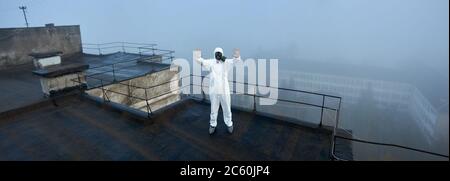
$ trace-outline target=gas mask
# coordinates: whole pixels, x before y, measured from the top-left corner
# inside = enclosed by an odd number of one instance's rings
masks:
[[[226,59],[226,57],[221,54],[223,53],[219,52],[216,52],[215,55],[215,59],[217,60],[221,60],[223,63]]]

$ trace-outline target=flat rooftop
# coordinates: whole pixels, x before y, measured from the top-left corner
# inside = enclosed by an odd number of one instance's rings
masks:
[[[18,66],[9,67],[0,71],[0,88],[2,104],[0,104],[0,112],[2,112],[18,108],[44,100],[44,96],[41,90],[41,86],[39,80],[39,76],[33,75],[32,71],[36,69],[31,63]],[[105,84],[113,80],[112,66],[110,64],[122,62],[125,59],[129,60],[139,58],[140,55],[128,53],[120,53],[116,53],[103,55],[81,54],[62,60],[61,64],[78,63],[88,63],[90,68],[87,72],[89,74],[96,74],[87,79],[89,85],[94,86],[100,84],[99,79],[106,80]],[[167,64],[130,61],[128,62],[122,63],[115,65],[121,70],[114,72],[116,80],[123,80],[140,75],[151,72],[162,70],[171,67]],[[122,67],[126,67],[127,68],[120,69]]]
[[[137,116],[128,111],[116,109],[112,106],[100,103],[83,94],[74,94],[56,98],[55,104],[43,96],[38,77],[32,74],[33,65],[28,64],[0,71],[1,93],[0,98],[4,104],[0,104],[0,160],[330,160],[331,131],[320,128],[313,128],[302,126],[279,119],[259,115],[255,113],[233,109],[233,119],[236,131],[231,135],[227,133],[221,112],[218,117],[218,126],[215,135],[208,134],[210,108],[210,104],[189,98],[184,98],[180,101],[158,111],[150,118],[143,116]],[[115,62],[118,56],[137,56],[118,53],[107,55],[90,55],[84,54],[74,57],[71,61],[86,62],[92,67],[100,67],[99,70],[89,70],[88,74],[107,71],[98,75],[108,74],[108,66],[104,66]],[[129,62],[124,64],[127,68],[116,72],[117,80],[130,78],[139,75],[168,68],[169,64]],[[336,141],[336,154],[351,156],[351,144],[346,142]]]
[[[34,66],[31,64],[26,64],[11,68],[0,70],[0,99],[2,103],[0,105],[0,113],[6,111],[10,110],[15,109],[44,100],[44,95],[42,92],[41,86],[39,81],[39,77],[32,74],[32,70],[34,70]]]
[[[135,61],[142,58],[139,54],[129,53],[117,52],[115,53],[107,54],[103,55],[85,54],[80,54],[76,56],[71,57],[66,61],[71,63],[76,62],[80,62],[89,64],[89,69],[87,70],[87,74],[90,75],[87,80],[89,86],[95,86],[100,85],[100,79],[106,84],[113,82],[115,77],[116,81],[124,80],[148,73],[152,72],[156,72],[161,70],[170,68],[170,64],[146,62]],[[150,58],[152,57],[147,55],[146,58]],[[112,64],[114,64],[114,69],[112,65]]]
[[[126,112],[116,111],[112,108],[78,95],[72,95],[55,100],[58,106],[54,106],[50,101],[43,102],[38,105],[32,105],[18,111],[12,116],[0,115],[0,160],[330,160],[330,132],[324,130],[304,127],[283,121],[257,115],[251,112],[233,110],[233,118],[235,126],[235,132],[231,135],[227,133],[223,118],[219,116],[217,129],[214,135],[208,135],[209,117],[209,104],[190,99],[185,99],[158,113],[150,119],[139,119]]]

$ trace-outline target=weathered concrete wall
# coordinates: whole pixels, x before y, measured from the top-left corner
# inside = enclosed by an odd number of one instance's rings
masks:
[[[154,111],[179,100],[180,98],[179,91],[175,91],[180,88],[179,87],[177,79],[178,77],[178,72],[168,70],[165,70],[149,74],[145,76],[139,77],[133,79],[120,82],[120,84],[115,84],[109,85],[104,87],[106,91],[106,95],[110,101],[126,105],[139,110],[146,111],[147,107],[146,106],[147,104],[145,100],[146,98],[145,91],[147,92],[147,96],[148,102],[152,111]],[[89,95],[101,97],[101,98],[106,97],[103,93],[101,88],[97,88],[85,92],[89,94]],[[134,88],[132,86],[146,87],[150,87],[155,86],[155,87],[146,89]],[[136,98],[132,98],[125,95],[130,95]],[[173,80],[172,82],[164,84],[164,83],[169,81]]]
[[[85,76],[85,72],[79,72],[77,73],[73,73],[51,78],[41,77],[40,80],[41,85],[43,93],[47,96],[50,96],[51,91],[59,91],[64,89],[78,86],[82,84],[86,84]]]
[[[9,66],[18,65],[32,62],[32,57],[28,56],[29,53],[40,53],[56,51],[62,51],[63,53],[62,57],[64,58],[80,52],[82,51],[81,46],[81,38],[79,25],[74,25],[70,26],[57,26],[41,27],[19,28],[0,28],[0,69],[3,69]]]

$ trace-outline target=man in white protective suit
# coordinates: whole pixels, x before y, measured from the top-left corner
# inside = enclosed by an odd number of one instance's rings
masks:
[[[219,105],[222,106],[224,121],[230,134],[233,132],[233,126],[231,108],[231,104],[230,91],[228,79],[228,72],[235,62],[240,60],[240,54],[238,49],[235,49],[234,54],[232,59],[227,59],[224,55],[223,48],[217,47],[214,51],[214,55],[215,59],[203,59],[199,53],[194,59],[203,66],[206,70],[210,72],[209,90],[209,94],[211,105],[210,122],[209,133],[212,134],[214,133],[217,125],[217,120]]]

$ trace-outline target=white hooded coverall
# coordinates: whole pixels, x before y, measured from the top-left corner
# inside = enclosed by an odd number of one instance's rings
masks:
[[[209,90],[209,94],[211,105],[210,126],[215,127],[217,126],[217,120],[219,105],[222,106],[224,121],[227,126],[230,127],[233,125],[232,119],[230,91],[228,79],[228,72],[232,65],[235,61],[240,60],[240,57],[236,57],[232,59],[226,59],[223,63],[221,60],[211,59],[206,59],[198,58],[197,61],[210,72]],[[224,55],[222,48],[216,47],[213,53],[220,52]]]

